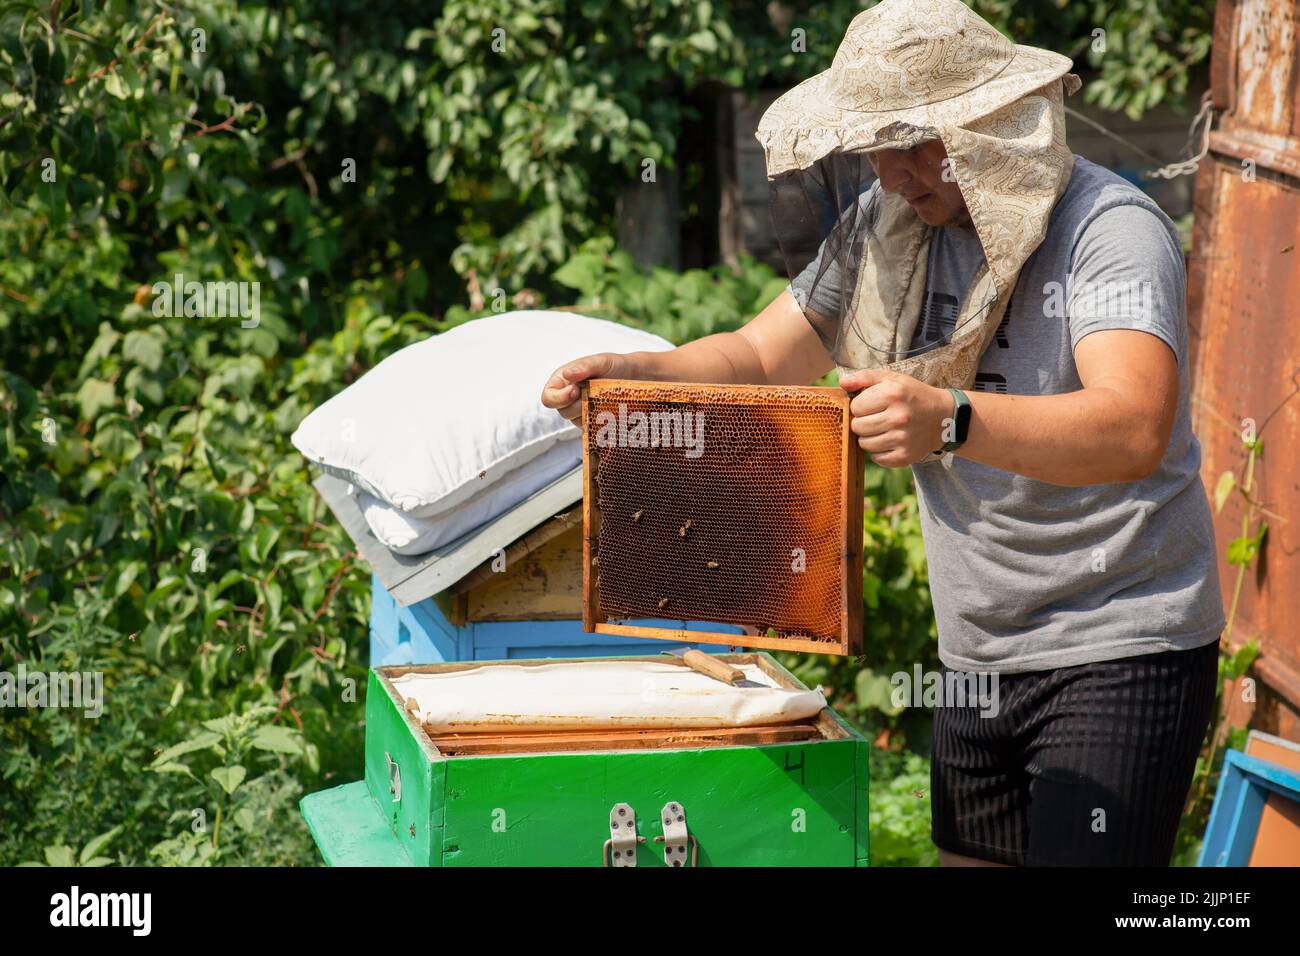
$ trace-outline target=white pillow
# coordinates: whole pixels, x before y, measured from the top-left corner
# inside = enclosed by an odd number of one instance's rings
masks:
[[[555,410],[542,407],[538,396],[550,373],[565,362],[595,352],[666,351],[674,346],[659,336],[603,320],[566,312],[528,310],[477,319],[398,351],[306,417],[291,439],[303,455],[320,467],[410,515],[429,518],[456,508],[510,471],[543,454],[561,440],[576,440],[579,432]]]
[[[412,555],[425,553],[463,536],[495,518],[580,465],[581,449],[579,442],[565,441],[557,444],[534,460],[506,475],[453,510],[433,518],[421,518],[410,515],[363,491],[357,492],[359,506],[370,529],[384,545],[398,554]]]

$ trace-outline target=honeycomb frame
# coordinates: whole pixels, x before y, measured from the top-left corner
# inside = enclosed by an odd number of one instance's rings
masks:
[[[862,612],[863,454],[850,430],[849,395],[839,388],[675,383],[598,379],[584,384],[581,392],[583,459],[583,623],[588,632],[756,648],[846,655],[861,652]],[[651,618],[691,622],[691,629],[627,624],[627,620]],[[740,625],[745,634],[694,629],[710,623]]]

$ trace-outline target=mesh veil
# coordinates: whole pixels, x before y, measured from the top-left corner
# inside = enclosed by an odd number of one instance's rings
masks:
[[[901,252],[908,241],[918,242],[911,256],[911,266],[925,271],[931,233],[929,229],[919,238],[882,235],[881,210],[887,199],[879,188],[866,151],[833,152],[803,169],[790,171],[770,180],[769,202],[775,235],[786,266],[792,294],[836,363],[845,369],[890,366],[948,344],[962,323],[981,323],[997,302],[997,290],[987,283],[968,292],[980,298],[961,310],[944,304],[920,303],[915,316],[900,315],[898,323],[867,323],[850,321],[862,310],[862,298],[873,293],[861,282],[863,271],[874,264],[878,271],[895,272],[897,263],[871,262],[883,248]]]

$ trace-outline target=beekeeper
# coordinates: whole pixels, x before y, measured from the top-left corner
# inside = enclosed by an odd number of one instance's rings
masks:
[[[575,418],[579,383],[592,377],[806,385],[838,366],[841,386],[854,393],[852,431],[877,465],[914,468],[943,670],[996,676],[999,707],[939,706],[935,713],[932,765],[932,837],[945,864],[1168,864],[1185,797],[1214,704],[1219,635],[1224,624],[1212,527],[1189,415],[1184,263],[1174,225],[1142,192],[1067,148],[1062,100],[1080,85],[1063,55],[1012,43],[957,0],[888,0],[854,18],[830,68],[778,98],[758,126],[772,189],[772,218],[792,276],[789,288],[739,331],[712,335],[668,352],[588,355],[557,369],[542,394],[543,403]]]

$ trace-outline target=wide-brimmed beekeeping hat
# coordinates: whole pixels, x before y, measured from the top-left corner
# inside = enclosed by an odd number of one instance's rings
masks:
[[[1050,213],[1069,181],[1073,158],[1065,143],[1063,97],[1080,86],[1067,57],[1042,49],[1015,44],[957,0],[886,0],[853,19],[829,69],[803,82],[776,100],[763,116],[757,131],[772,185],[774,226],[794,279],[812,263],[824,276],[833,259],[839,260],[833,275],[841,291],[839,315],[809,315],[841,368],[890,367],[938,384],[970,386],[980,356],[1001,319],[1022,265],[1043,239]],[[912,147],[933,139],[941,140],[986,257],[943,344],[915,355],[911,346],[923,300],[929,241],[933,232],[901,196],[878,192],[866,210],[858,184],[871,182],[864,157],[874,150]]]

